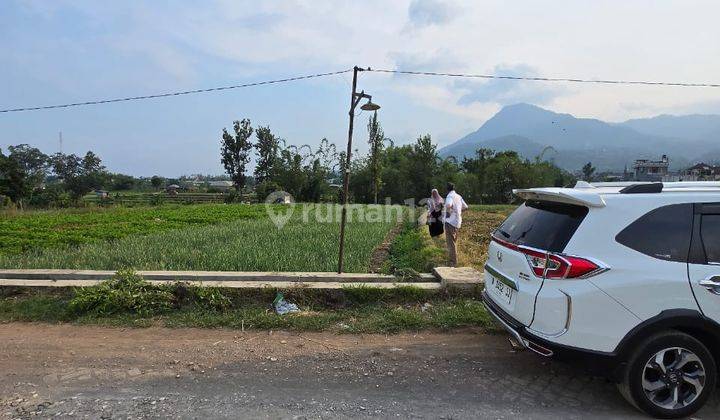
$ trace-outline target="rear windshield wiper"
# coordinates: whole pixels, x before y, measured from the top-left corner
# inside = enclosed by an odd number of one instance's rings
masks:
[[[509,238],[510,238],[510,234],[509,234],[501,229],[498,228],[497,231],[503,235],[504,237]]]

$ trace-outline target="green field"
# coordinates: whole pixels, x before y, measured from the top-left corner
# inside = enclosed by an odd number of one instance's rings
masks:
[[[278,229],[268,216],[264,205],[208,205],[97,209],[90,211],[46,211],[6,217],[0,220],[0,268],[59,268],[76,269],[199,270],[258,271],[332,271],[336,269],[339,226],[337,219],[326,223],[328,207],[335,214],[338,207],[312,206],[305,213],[299,205],[283,229]],[[364,272],[368,270],[372,253],[397,223],[397,214],[404,211],[398,207],[352,206],[355,212],[371,209],[379,214],[392,213],[388,220],[350,220],[346,234],[345,270],[349,272]],[[274,207],[283,211],[285,207]]]
[[[256,219],[266,217],[264,206],[232,205],[195,205],[191,206],[169,205],[168,206],[128,208],[124,207],[34,211],[15,214],[0,214],[0,255],[20,254],[27,251],[119,239],[130,235],[141,234],[149,234],[187,227],[227,222],[242,219]]]
[[[337,268],[338,217],[328,218],[328,210],[337,217],[339,206],[298,206],[282,229],[278,229],[269,216],[264,205],[242,204],[144,207],[32,212],[15,215],[3,215],[0,221],[0,268],[59,268],[82,269],[289,271],[333,271]],[[34,289],[0,288],[0,323],[18,321],[64,322],[139,327],[147,326],[233,328],[308,331],[333,331],[343,333],[388,333],[436,328],[480,327],[483,331],[496,329],[478,299],[480,289],[429,291],[410,286],[386,290],[367,287],[350,287],[330,292],[300,289],[284,290],[286,298],[300,306],[302,313],[282,316],[267,310],[278,289],[242,290],[207,288],[189,288],[181,284],[151,287],[124,281],[81,289],[40,290]],[[431,240],[425,226],[417,226],[405,208],[392,206],[352,206],[347,230],[345,265],[347,272],[366,272],[380,260],[383,270],[404,276],[427,271],[446,260],[443,239]],[[483,261],[489,232],[512,207],[473,206],[467,213],[460,244],[460,260],[471,265]],[[383,258],[371,257],[392,229],[396,234]],[[376,216],[359,221],[357,213],[368,210]],[[273,210],[282,212],[290,208],[276,205]]]

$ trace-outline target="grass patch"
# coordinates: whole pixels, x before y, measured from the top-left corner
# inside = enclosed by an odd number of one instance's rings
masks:
[[[31,321],[54,322],[64,322],[72,320],[73,318],[68,309],[68,297],[61,294],[38,292],[32,292],[25,295],[0,298],[0,320],[7,321]]]
[[[285,292],[286,299],[299,305],[303,312],[278,316],[270,306],[277,289],[254,290],[189,287],[181,283],[161,286],[151,285],[132,273],[121,273],[114,279],[96,286],[66,291],[29,289],[17,289],[6,291],[0,299],[0,322],[25,321],[55,322],[130,327],[164,326],[169,327],[240,328],[248,330],[282,329],[296,331],[330,331],[350,333],[386,333],[433,328],[448,329],[463,327],[479,327],[490,330],[496,329],[476,295],[477,291],[453,295],[446,292],[428,291],[413,287],[403,287],[395,289],[376,289],[355,287],[332,291],[292,289]]]
[[[413,286],[402,286],[392,289],[380,289],[365,285],[359,286],[345,286],[342,291],[347,303],[354,305],[365,305],[374,303],[403,302],[411,302],[432,299],[437,293],[436,291],[424,289]]]
[[[444,236],[436,238],[431,238],[426,225],[417,226],[412,220],[404,223],[401,231],[394,239],[390,247],[389,257],[383,268],[383,272],[411,278],[418,273],[431,271],[433,267],[445,265],[447,261],[447,254]],[[458,248],[458,266],[471,266],[481,270],[487,257],[487,251],[491,232],[517,207],[512,205],[473,205],[463,213],[463,223],[459,233]]]
[[[487,252],[491,234],[507,217],[517,207],[512,205],[473,205],[463,213],[463,223],[459,233],[458,252],[458,263],[462,266],[470,266],[482,271],[484,264],[487,259]]]
[[[413,220],[405,223],[400,233],[396,236],[391,245],[389,255],[388,264],[384,271],[386,272],[398,274],[402,276],[412,277],[414,273],[431,272],[433,267],[443,264],[447,257],[446,250],[438,246],[429,235],[428,231],[426,226],[417,226]]]
[[[158,326],[176,328],[225,328],[253,330],[324,331],[343,333],[392,333],[433,329],[449,330],[466,327],[477,327],[490,331],[499,331],[479,301],[467,298],[457,298],[445,300],[434,300],[429,309],[424,310],[421,304],[394,305],[385,303],[347,307],[340,309],[318,308],[311,310],[305,307],[301,313],[278,316],[267,306],[257,305],[220,311],[191,306],[152,316],[128,313],[122,313],[104,316],[96,314],[75,315],[67,311],[67,302],[60,301],[57,297],[26,296],[0,299],[0,322],[26,321],[41,322],[66,322],[83,325],[95,325],[119,327],[141,327]]]

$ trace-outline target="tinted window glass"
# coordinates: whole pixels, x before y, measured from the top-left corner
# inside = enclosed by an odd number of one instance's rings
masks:
[[[701,227],[701,237],[705,250],[707,262],[714,263],[720,263],[720,215],[703,215]]]
[[[622,230],[616,237],[617,242],[642,253],[656,258],[671,261],[687,262],[692,230],[692,219],[693,209],[692,204],[679,204],[661,207],[647,213]]]
[[[537,201],[527,201],[515,210],[500,226],[494,234],[499,238],[520,245],[524,245],[554,252],[561,252],[567,244],[588,212],[588,207],[567,204]]]

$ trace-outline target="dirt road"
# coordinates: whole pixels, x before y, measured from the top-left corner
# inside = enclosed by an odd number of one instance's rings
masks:
[[[620,398],[612,384],[530,354],[512,352],[503,336],[488,336],[469,330],[460,332],[362,336],[188,329],[119,329],[63,325],[0,324],[0,417],[121,418],[175,417],[188,418],[346,418],[350,417],[451,418],[629,418],[638,414]],[[720,401],[716,395],[698,417],[715,419],[720,413]]]

